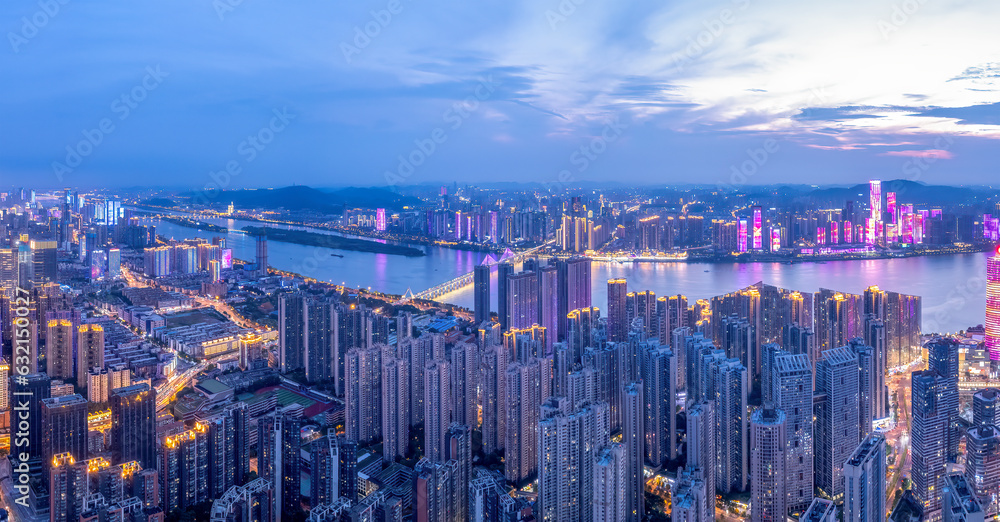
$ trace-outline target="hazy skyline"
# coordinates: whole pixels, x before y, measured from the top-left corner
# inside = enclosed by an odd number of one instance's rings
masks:
[[[0,179],[39,187],[149,185],[199,188],[212,181],[209,173],[230,170],[228,188],[303,184],[323,186],[505,181],[615,181],[641,183],[794,183],[849,184],[875,177],[912,179],[932,184],[986,184],[994,179],[991,151],[1000,137],[1000,51],[990,47],[1000,4],[982,1],[850,1],[831,3],[739,0],[667,6],[638,2],[615,4],[590,0],[455,3],[374,0],[350,4],[309,1],[286,4],[234,0],[153,2],[137,5],[55,0],[0,6],[6,37],[0,65],[9,74],[2,87],[3,138],[0,142]],[[421,165],[400,166],[401,156]]]

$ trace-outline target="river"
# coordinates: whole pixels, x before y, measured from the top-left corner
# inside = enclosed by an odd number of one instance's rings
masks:
[[[759,281],[791,289],[811,292],[823,287],[857,294],[873,283],[885,290],[922,296],[923,300],[923,331],[928,332],[952,332],[983,323],[985,316],[985,269],[988,253],[797,264],[763,263],[635,263],[595,262],[593,266],[593,303],[606,309],[606,281],[610,278],[626,277],[630,290],[652,290],[658,295],[682,294],[693,300],[723,294]],[[294,272],[328,282],[398,294],[411,290],[416,293],[470,271],[485,254],[430,246],[414,245],[428,255],[416,258],[393,255],[355,252],[269,241],[269,264],[275,268]],[[145,223],[155,225],[158,234],[179,239],[194,237],[210,239],[220,234],[180,226],[145,217]],[[252,260],[255,254],[254,239],[241,233],[230,232],[225,237],[236,258]],[[472,286],[442,297],[443,301],[468,307],[473,303]],[[235,229],[249,225],[258,226],[262,223],[241,220],[209,219],[205,221]],[[309,228],[313,232],[332,233],[326,230]]]

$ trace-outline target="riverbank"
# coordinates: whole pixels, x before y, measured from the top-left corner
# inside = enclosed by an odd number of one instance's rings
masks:
[[[161,216],[158,218],[163,221],[175,224],[180,226],[213,232],[216,232],[224,234],[229,232],[228,228],[213,224],[196,221],[191,219],[174,216]]]
[[[329,234],[316,233],[298,230],[291,230],[262,227],[245,226],[241,230],[250,235],[265,235],[267,239],[301,245],[370,253],[396,255],[408,257],[419,257],[427,255],[422,251],[416,248],[359,239],[342,237]]]

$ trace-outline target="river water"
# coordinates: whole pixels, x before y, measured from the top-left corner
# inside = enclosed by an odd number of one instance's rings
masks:
[[[610,278],[626,277],[630,290],[652,290],[658,295],[684,294],[689,301],[723,294],[759,281],[791,289],[811,292],[823,288],[859,293],[869,285],[877,285],[886,290],[922,296],[923,300],[923,331],[928,332],[952,332],[983,323],[985,316],[985,269],[988,253],[854,261],[837,261],[788,265],[777,263],[637,263],[595,262],[593,266],[593,301],[596,307],[606,308],[606,281]],[[416,293],[468,272],[481,261],[484,254],[416,244],[427,256],[414,258],[395,255],[355,252],[272,241],[267,245],[271,267],[294,272],[328,282],[398,294],[411,290]],[[178,239],[197,237],[209,239],[220,234],[193,229],[146,217],[146,224],[156,225],[157,234]],[[244,234],[231,232],[225,237],[236,258],[252,260],[255,254],[255,239]],[[473,303],[472,286],[444,296],[441,300],[470,308]],[[260,223],[241,220],[211,219],[205,221],[235,229]],[[316,232],[331,233],[320,229],[309,229]]]

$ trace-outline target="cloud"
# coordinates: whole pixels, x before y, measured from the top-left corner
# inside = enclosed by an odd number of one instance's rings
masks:
[[[947,150],[935,149],[927,149],[925,150],[907,150],[889,151],[881,153],[881,155],[888,156],[923,158],[944,159],[953,159],[954,157],[953,153]]]

